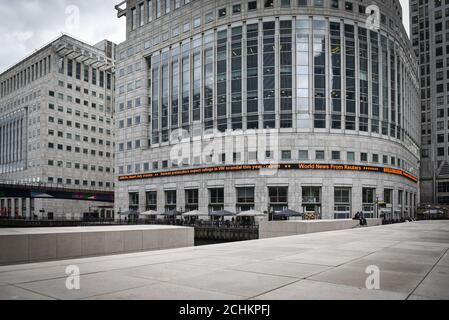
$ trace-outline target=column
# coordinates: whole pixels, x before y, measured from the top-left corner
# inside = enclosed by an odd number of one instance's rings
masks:
[[[139,190],[139,207],[138,212],[141,213],[146,211],[146,195],[145,190]]]
[[[3,140],[4,136],[3,129],[3,124],[4,123],[0,122],[0,165],[4,164],[3,163],[3,156],[2,158],[3,153],[3,149],[4,145]]]

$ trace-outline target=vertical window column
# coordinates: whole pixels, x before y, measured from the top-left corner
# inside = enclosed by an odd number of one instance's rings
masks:
[[[275,114],[275,39],[275,21],[263,22],[263,109],[264,113],[263,120],[263,128],[268,129],[276,127]]]
[[[293,114],[292,105],[292,67],[293,60],[292,55],[292,20],[280,21],[280,92],[280,128],[292,128],[293,126],[292,119],[293,121],[292,112]]]
[[[169,141],[169,81],[169,51],[167,51],[162,53],[162,83],[161,81],[162,89],[162,97],[161,118],[161,142],[163,143]]]
[[[160,140],[159,139],[159,99],[160,101],[159,94],[160,85],[159,76],[159,71],[160,67],[161,59],[160,55],[158,53],[152,57],[152,109],[151,114],[152,126],[151,124],[152,132],[152,144],[158,144]]]
[[[204,116],[204,130],[213,129],[214,127],[214,83],[215,85],[214,76],[214,33],[205,35],[204,40]]]
[[[190,43],[186,43],[182,45],[182,128],[189,132],[190,130],[189,122],[190,118]]]
[[[4,152],[4,144],[5,146],[4,139],[4,125],[2,121],[0,121],[0,165],[1,165],[0,169],[0,173],[3,172],[3,167],[2,169],[4,162],[3,156]]]
[[[309,54],[310,43],[310,21],[307,19],[296,20],[296,95],[297,126],[297,128],[302,129],[310,128],[311,119],[310,106],[310,82],[311,66]]]
[[[326,20],[315,20],[313,23],[313,45],[314,67],[314,128],[319,129],[326,128],[326,113],[327,109],[326,102]]]
[[[390,137],[396,137],[396,82],[397,84],[396,75],[396,59],[394,43],[391,39],[389,42],[390,68],[390,91],[391,97],[390,102],[391,106],[390,113],[391,114],[390,119]]]
[[[192,88],[193,92],[192,97],[193,95],[192,108],[192,122],[201,121],[201,84],[202,62],[201,56],[202,50],[202,38],[197,39],[193,40],[193,84]]]
[[[179,104],[179,78],[180,74],[179,61],[179,55],[180,49],[177,47],[172,49],[171,54],[171,89],[172,87],[171,95],[171,130],[175,130],[179,128],[179,109],[180,111]]]
[[[359,130],[363,132],[368,132],[368,119],[369,115],[368,92],[368,49],[367,34],[367,30],[364,28],[358,27],[359,51],[359,80],[360,90],[359,95],[360,99],[359,104]]]
[[[389,135],[389,126],[388,121],[389,123],[389,71],[388,56],[389,58],[388,51],[388,42],[386,37],[382,35],[381,37],[382,59],[382,114],[383,112],[382,121],[382,135]]]
[[[330,28],[331,62],[331,87],[331,102],[332,106],[331,111],[332,115],[331,128],[334,129],[342,129],[341,122],[342,117],[341,100],[341,83],[342,79],[341,74],[341,57],[342,53],[341,42],[341,30],[340,23],[336,22],[330,22]]]
[[[378,32],[370,31],[371,57],[371,86],[372,84],[371,99],[372,110],[371,114],[372,118],[371,123],[371,133],[379,133],[379,119],[380,115],[379,104],[380,99],[379,77],[379,53]]]
[[[402,78],[402,69],[403,65],[402,65],[400,56],[398,54],[397,59],[397,123],[396,134],[396,138],[400,140],[401,139],[402,115],[402,85],[403,87]]]
[[[345,130],[355,130],[356,99],[356,93],[355,70],[355,43],[354,26],[345,24],[345,49],[346,71],[346,103]]]
[[[231,111],[232,117],[231,121],[232,125],[232,130],[242,129],[242,26],[232,28],[231,33]]]
[[[247,57],[247,95],[246,99],[247,129],[259,129],[259,120],[258,111],[259,113],[258,102],[259,98],[258,91],[259,87],[258,82],[258,59],[259,47],[258,35],[259,35],[257,23],[247,25],[246,31],[247,45],[246,51]]]
[[[222,132],[225,132],[227,129],[227,30],[222,30],[217,33],[217,129]]]

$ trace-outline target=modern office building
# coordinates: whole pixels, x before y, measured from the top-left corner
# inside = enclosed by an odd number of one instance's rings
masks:
[[[113,160],[113,135],[115,44],[104,40],[94,47],[65,34],[0,74],[0,183],[13,183],[18,186],[32,183],[50,185],[55,188],[70,190],[82,197],[84,191],[100,190],[112,192],[114,187]],[[96,211],[103,216],[113,218],[112,204],[107,205],[93,201],[64,200],[27,197],[6,198],[0,191],[0,212],[2,216],[39,217],[54,219],[83,217],[83,213]]]
[[[441,0],[424,1],[410,0],[411,38],[415,54],[419,64],[420,84],[421,132],[422,139],[421,164],[421,203],[426,204],[432,204],[449,205],[449,124],[447,120],[449,116],[448,102],[449,96],[449,50],[447,46],[449,42],[449,35],[446,28],[449,24],[449,2]]]
[[[317,212],[323,218],[349,218],[362,209],[369,218],[379,215],[379,206],[393,218],[414,216],[419,197],[418,190],[420,135],[417,66],[411,45],[402,23],[402,9],[398,1],[287,0],[227,1],[199,0],[128,0],[117,5],[118,17],[127,16],[127,39],[117,48],[116,111],[116,171],[115,210],[123,212],[128,210],[187,211],[195,209],[207,212],[223,209],[236,212],[252,209],[264,212],[288,208],[302,212]]]

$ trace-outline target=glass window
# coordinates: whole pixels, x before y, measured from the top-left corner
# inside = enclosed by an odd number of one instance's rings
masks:
[[[305,161],[309,160],[309,157],[308,150],[299,150],[299,160],[301,161]]]

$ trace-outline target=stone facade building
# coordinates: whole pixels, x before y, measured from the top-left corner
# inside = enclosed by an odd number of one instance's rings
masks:
[[[302,212],[315,212],[322,218],[350,218],[359,210],[369,217],[379,216],[381,208],[393,218],[414,216],[419,197],[418,188],[420,139],[417,66],[410,43],[402,23],[402,10],[398,1],[286,0],[231,0],[223,1],[201,0],[129,0],[117,5],[118,15],[127,19],[127,39],[117,48],[116,121],[116,170],[115,211],[188,211],[196,209],[207,212],[223,209],[236,212],[254,209],[264,212],[288,208]]]
[[[449,124],[447,120],[449,116],[448,106],[449,78],[449,53],[447,46],[449,39],[447,32],[447,27],[449,23],[449,2],[440,0],[428,1],[410,0],[411,35],[412,45],[419,65],[420,81],[420,97],[422,146],[421,157],[421,203],[428,204],[449,205]]]
[[[93,47],[67,35],[63,35],[13,66],[0,75],[0,181],[17,184],[40,183],[78,191],[89,190],[112,191],[114,186],[113,144],[114,136],[114,84],[115,44],[104,40]],[[79,218],[85,213],[106,205],[97,202],[30,198],[0,198],[0,211],[3,216],[37,217],[50,218]],[[113,218],[113,207],[109,204],[110,208],[98,210],[102,216]]]

